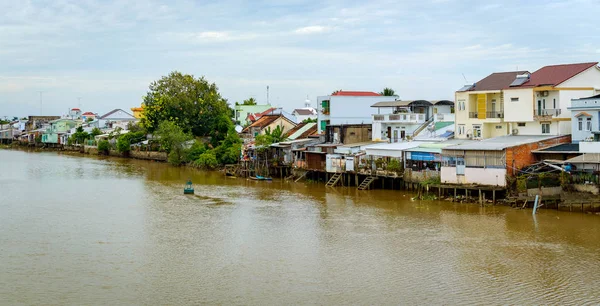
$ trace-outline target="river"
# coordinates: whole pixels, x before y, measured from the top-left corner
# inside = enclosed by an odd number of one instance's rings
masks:
[[[543,210],[533,219],[531,211],[432,201],[412,201],[409,193],[385,190],[358,191],[353,188],[328,188],[316,183],[260,182],[225,177],[218,173],[208,173],[186,168],[177,168],[161,163],[118,158],[86,157],[47,152],[0,151],[0,304],[93,305],[223,304],[230,305],[351,304],[594,304],[600,301],[600,293],[596,286],[600,281],[600,216]],[[195,196],[183,196],[183,184],[188,177],[194,181]]]

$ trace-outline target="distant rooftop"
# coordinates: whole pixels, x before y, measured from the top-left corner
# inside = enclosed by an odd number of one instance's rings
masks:
[[[367,91],[339,91],[337,92],[332,94],[332,96],[381,96],[379,93]]]
[[[525,135],[509,135],[486,139],[479,141],[472,142],[465,144],[457,145],[444,148],[450,150],[470,150],[493,151],[497,151],[512,147],[521,145],[531,143],[547,140],[560,137],[559,136]]]
[[[512,82],[516,79],[518,75],[522,75],[528,73],[528,71],[512,71],[510,72],[501,72],[493,73],[481,80],[475,83],[471,86],[465,86],[457,91],[484,91],[501,90],[509,87]]]
[[[529,80],[517,87],[555,86],[556,86],[562,83],[584,71],[590,68],[598,65],[598,62],[590,62],[588,63],[566,64],[545,66],[531,74]]]
[[[558,145],[545,148],[538,150],[532,152],[536,153],[578,153],[579,151],[579,144],[573,143],[563,143],[565,144],[560,144]]]

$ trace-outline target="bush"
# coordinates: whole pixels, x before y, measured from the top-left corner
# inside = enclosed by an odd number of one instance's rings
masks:
[[[130,151],[131,144],[129,138],[124,136],[128,135],[127,134],[118,138],[116,145],[117,150],[121,153],[126,153]]]
[[[387,169],[388,171],[399,172],[401,169],[401,163],[396,159],[392,159],[388,162]]]
[[[219,164],[215,155],[213,151],[209,151],[204,153],[192,164],[196,167],[204,169],[212,170],[216,168]]]
[[[196,140],[189,150],[187,150],[186,157],[186,161],[191,162],[196,161],[201,155],[207,151],[207,148],[205,144],[201,142],[197,141]]]
[[[106,140],[101,140],[98,144],[98,149],[99,153],[104,154],[108,154],[108,153],[110,149],[110,145],[108,141]]]

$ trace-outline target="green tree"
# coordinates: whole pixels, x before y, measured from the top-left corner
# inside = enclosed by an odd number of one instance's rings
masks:
[[[98,147],[97,147],[100,154],[108,154],[108,153],[110,149],[110,145],[108,141],[106,140],[102,140],[98,142]]]
[[[210,151],[208,151],[199,156],[199,158],[192,164],[195,166],[204,169],[212,170],[216,168],[219,164],[216,157],[214,152]]]
[[[169,121],[182,128],[184,133],[190,133],[195,136],[211,136],[216,143],[225,137],[229,129],[233,124],[229,116],[230,110],[226,100],[221,97],[215,84],[207,81],[204,77],[198,78],[175,71],[157,81],[151,83],[148,92],[143,98],[145,106],[142,116],[141,123],[148,132],[152,133],[159,129],[160,122]]]
[[[238,162],[240,157],[241,152],[241,148],[243,141],[232,127],[225,138],[218,147],[214,149],[215,154],[220,165],[221,164],[234,164]]]
[[[270,126],[266,129],[264,134],[258,135],[255,138],[255,143],[257,147],[262,147],[262,149],[265,149],[272,144],[281,142],[285,140],[281,126],[277,126],[275,129],[271,130]]]
[[[158,127],[155,133],[158,137],[162,148],[169,153],[169,162],[174,165],[179,165],[185,161],[185,142],[193,138],[174,122],[170,121],[162,121]]]
[[[95,136],[102,135],[102,131],[99,128],[95,127],[94,127],[90,133],[90,138],[95,138]]]
[[[394,96],[396,95],[394,90],[390,88],[386,87],[386,89],[385,87],[381,93],[380,91],[380,95],[385,96]]]
[[[196,140],[189,150],[187,150],[186,156],[186,160],[190,162],[192,162],[198,159],[201,155],[207,151],[207,148],[205,144],[201,142]]]
[[[317,118],[306,118],[308,119],[304,119],[301,123],[315,123],[317,122]]]
[[[130,151],[131,142],[130,141],[128,137],[125,137],[126,133],[125,135],[123,135],[117,139],[116,147],[119,152],[124,154]]]
[[[79,144],[83,144],[89,137],[89,134],[82,129],[84,128],[80,126],[76,128],[76,132],[71,135],[69,141],[71,143]]]

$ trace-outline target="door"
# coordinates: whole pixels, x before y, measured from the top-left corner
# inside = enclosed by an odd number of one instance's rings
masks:
[[[391,139],[392,132],[390,131],[392,131],[391,127],[387,127],[387,139]]]
[[[537,115],[540,116],[542,115],[542,101],[540,100],[538,100],[538,111]]]
[[[405,139],[406,135],[406,131],[405,130],[401,130],[400,133],[400,135],[401,139]]]
[[[345,160],[346,160],[346,165],[345,170],[348,171],[353,172],[354,170],[354,157],[352,156],[347,156]]]
[[[477,118],[480,119],[486,119],[486,104],[487,100],[486,98],[486,94],[477,94]]]
[[[464,157],[457,157],[456,164],[456,175],[464,175],[465,171],[465,166]]]
[[[494,118],[496,117],[496,102],[494,99],[491,103],[491,117]]]
[[[398,130],[394,130],[393,133],[393,141],[394,143],[398,142]]]

